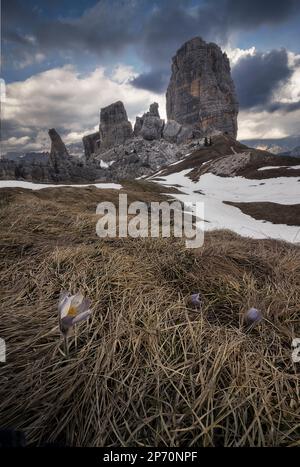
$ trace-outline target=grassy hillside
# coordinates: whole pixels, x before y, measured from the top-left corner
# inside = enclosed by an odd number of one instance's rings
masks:
[[[0,190],[1,315],[0,336],[6,340],[8,355],[7,363],[1,365],[0,406],[0,426],[24,430],[29,444],[56,442],[77,446],[292,446],[300,444],[299,365],[291,361],[291,344],[293,337],[300,337],[299,305],[300,301],[300,248],[275,241],[248,240],[225,231],[206,234],[204,247],[198,250],[186,250],[183,241],[176,239],[99,239],[95,232],[97,203],[103,200],[116,200],[119,192],[112,190],[61,188],[31,192],[21,189]],[[80,291],[91,299],[94,312],[91,321],[79,325],[71,342],[69,358],[63,355],[62,339],[58,329],[57,302],[61,289]],[[155,194],[141,182],[127,185],[129,200],[158,200],[163,198],[158,189]],[[262,309],[265,318],[254,330],[247,330],[243,325],[242,315],[251,305]],[[187,298],[196,290],[202,293],[204,304],[201,312],[192,308]]]

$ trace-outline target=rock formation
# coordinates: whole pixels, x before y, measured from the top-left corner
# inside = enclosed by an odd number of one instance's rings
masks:
[[[119,101],[101,109],[100,116],[100,125],[99,129],[100,135],[100,151],[104,150],[117,145],[124,143],[125,141],[133,136],[132,126],[128,119],[126,111],[123,102]]]
[[[197,130],[190,126],[184,126],[173,120],[169,120],[164,127],[163,134],[163,138],[168,141],[174,143],[180,144],[188,141],[194,138],[198,138],[202,136],[199,134],[199,130]]]
[[[15,160],[3,159],[0,160],[0,179],[18,179],[44,183],[79,183],[94,182],[98,180],[103,181],[107,180],[108,173],[92,160],[86,165],[84,161],[69,154],[67,149],[60,136],[55,129],[51,129],[48,133],[51,141],[51,148],[50,153],[36,153],[36,157],[29,153]]]
[[[238,104],[233,81],[231,77],[229,61],[227,57],[216,44],[203,41],[199,36],[185,43],[177,52],[173,58],[172,73],[166,96],[167,114],[168,120],[174,120],[178,123],[186,126],[190,125],[199,130],[203,136],[218,132],[227,133],[235,138],[237,134],[237,122]]]
[[[61,165],[64,169],[64,167],[67,163],[69,156],[67,149],[60,136],[55,129],[50,129],[48,132],[51,142],[50,156],[50,161],[56,172],[58,172]]]
[[[134,127],[134,136],[138,136],[139,135],[143,125],[143,117],[136,116],[136,121]]]
[[[152,173],[162,166],[177,161],[192,148],[201,147],[204,137],[224,132],[235,139],[237,131],[237,119],[238,105],[233,82],[231,78],[229,61],[227,57],[216,44],[204,42],[201,38],[197,37],[182,45],[173,59],[172,73],[167,92],[167,112],[168,120],[166,124],[160,117],[158,104],[154,102],[150,106],[149,111],[136,119],[133,131],[123,103],[119,101],[101,109],[99,131],[83,137],[83,143],[85,158],[80,158],[70,155],[60,136],[55,129],[48,130],[51,141],[51,152],[39,158],[26,158],[13,161],[8,159],[0,161],[0,178],[14,178],[45,182],[64,182],[113,181],[126,177],[133,178]]]
[[[179,146],[163,139],[157,140],[146,140],[139,136],[126,141],[124,144],[111,148],[104,152],[97,155],[93,162],[100,164],[104,160],[107,164],[106,172],[108,179],[116,181],[126,178],[130,179],[139,177],[145,175],[149,175],[158,170],[161,166],[176,162],[192,150],[201,147],[201,143],[198,141],[190,142]]]
[[[136,122],[134,128],[134,135],[136,136],[140,135],[146,140],[156,140],[161,138],[164,126],[164,120],[160,119],[158,108],[159,107],[157,103],[152,103],[150,106],[149,111],[141,117],[136,117]]]
[[[84,136],[82,140],[84,149],[85,157],[87,161],[88,161],[92,154],[94,154],[98,152],[100,147],[100,133],[99,131],[92,134]]]

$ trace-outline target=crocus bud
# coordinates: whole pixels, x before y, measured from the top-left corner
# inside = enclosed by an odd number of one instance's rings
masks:
[[[200,293],[194,293],[196,294],[192,294],[190,298],[190,303],[197,308],[201,308],[202,304],[201,296]]]
[[[254,326],[259,323],[262,319],[263,317],[261,311],[253,307],[252,307],[245,313],[244,317],[244,321],[246,325],[250,326]]]

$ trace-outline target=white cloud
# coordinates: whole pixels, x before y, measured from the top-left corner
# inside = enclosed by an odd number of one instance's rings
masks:
[[[273,113],[255,109],[244,111],[240,110],[238,117],[238,139],[271,139],[282,138],[287,136],[299,134],[300,111],[296,111],[288,113],[283,113],[279,110]],[[272,97],[272,102],[292,103],[300,100],[300,56],[292,52],[288,51],[288,63],[290,68],[294,70],[292,75],[288,81],[277,90]],[[230,60],[232,68],[237,64],[240,59],[246,56],[254,56],[257,52],[254,46],[247,49],[234,48],[227,46],[225,50]]]
[[[112,80],[120,84],[127,83],[138,76],[138,73],[135,72],[133,66],[119,65],[118,66],[114,68],[111,77]]]
[[[67,136],[68,142],[74,142],[75,138],[94,130],[99,124],[99,109],[119,100],[123,101],[129,118],[134,123],[135,117],[146,111],[151,103],[155,101],[159,103],[162,118],[165,118],[165,97],[145,90],[137,89],[129,84],[130,79],[135,75],[134,70],[130,67],[121,65],[117,66],[110,77],[101,66],[85,76],[81,75],[75,67],[68,65],[61,68],[52,69],[33,76],[22,82],[15,82],[7,85],[7,97],[4,109],[4,118],[13,121],[16,125],[30,127],[36,131],[37,137],[24,147],[20,143],[20,150],[33,150],[43,139],[43,144],[40,148],[44,150],[49,149],[49,142],[45,142],[44,136],[48,128],[56,128]],[[9,139],[2,143],[11,151],[12,145]],[[17,141],[13,141],[13,146],[16,151]]]
[[[247,49],[233,48],[230,46],[228,46],[224,48],[224,49],[230,61],[231,66],[234,67],[236,64],[242,57],[255,55],[256,51],[256,49],[253,45],[252,47]]]
[[[240,111],[238,119],[238,139],[242,140],[245,139],[262,139],[281,138],[292,135],[296,135],[299,133],[300,110],[299,111],[288,113],[283,116],[279,111],[271,114],[265,111]]]
[[[13,122],[18,131],[14,138],[10,138],[2,142],[4,151],[12,151],[49,150],[50,144],[46,131],[50,128],[57,128],[61,133],[67,145],[78,141],[86,134],[97,131],[99,123],[99,109],[119,100],[123,101],[129,118],[133,124],[136,116],[141,115],[146,111],[151,103],[155,101],[159,103],[161,117],[166,119],[165,108],[165,96],[131,86],[130,80],[137,75],[133,67],[120,64],[109,73],[104,67],[99,67],[87,75],[82,75],[75,67],[68,65],[61,68],[55,68],[33,76],[22,82],[11,83],[6,86],[6,101],[2,108],[2,119],[4,109],[4,118]],[[252,111],[240,111],[238,119],[238,139],[265,138],[278,138],[299,134],[300,110],[284,114],[279,111],[269,113],[265,111],[252,109]],[[274,96],[274,101],[285,102],[294,102],[300,99],[300,77],[299,56],[289,52],[289,64],[294,70],[292,77]],[[256,54],[255,47],[247,49],[227,48],[228,54],[234,65],[243,56]]]
[[[275,101],[290,103],[299,101],[300,99],[300,55],[295,54],[291,52],[288,52],[288,59],[289,67],[293,70],[293,74],[285,85],[280,87],[274,94],[273,99]]]

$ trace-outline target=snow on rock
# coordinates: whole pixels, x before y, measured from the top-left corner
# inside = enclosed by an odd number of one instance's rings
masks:
[[[110,167],[115,161],[114,160],[112,161],[106,162],[101,159],[100,162],[100,166],[101,168],[105,168],[105,169]]]
[[[288,169],[292,169],[296,170],[300,169],[300,165],[296,165],[294,166],[289,166]]]
[[[269,166],[261,167],[256,170],[260,171],[276,169],[285,168],[290,170],[291,169],[297,170],[300,169],[300,165],[290,166],[282,165],[284,166]]]
[[[261,167],[256,170],[260,171],[269,170],[276,169],[285,168],[288,166],[264,166],[266,167]]]

